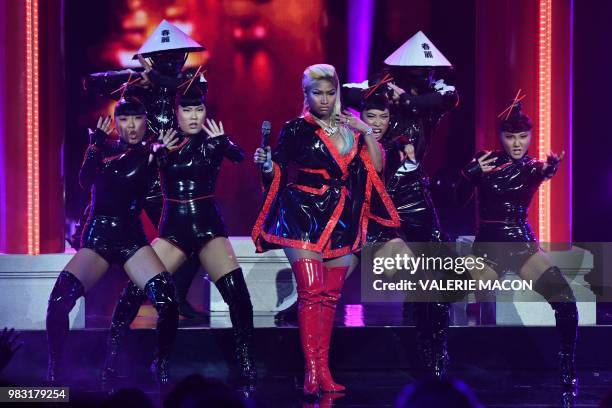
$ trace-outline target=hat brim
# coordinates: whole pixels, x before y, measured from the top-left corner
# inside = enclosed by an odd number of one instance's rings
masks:
[[[449,65],[392,65],[385,63],[383,64],[387,67],[398,68],[408,68],[406,69],[413,68],[435,69],[440,70],[444,69],[453,70],[455,66]]]
[[[207,49],[204,47],[186,47],[182,48],[179,48],[163,50],[145,53],[141,54],[143,57],[149,57],[158,54],[160,54],[168,52],[188,52],[186,53],[193,52],[204,51]],[[133,56],[132,60],[137,60],[139,55],[138,53]]]

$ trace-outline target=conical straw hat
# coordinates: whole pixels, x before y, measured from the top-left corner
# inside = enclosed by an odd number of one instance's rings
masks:
[[[425,35],[421,30],[409,39],[399,48],[383,61],[388,65],[393,66],[421,67],[452,67],[452,65],[446,58]]]
[[[154,53],[173,50],[182,50],[186,52],[201,51],[205,49],[203,46],[194,40],[174,25],[165,20],[163,20],[134,56],[133,59],[137,59],[137,55],[140,54],[147,56]]]

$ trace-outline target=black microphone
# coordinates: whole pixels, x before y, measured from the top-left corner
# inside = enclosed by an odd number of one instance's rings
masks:
[[[269,138],[271,131],[271,123],[268,121],[264,121],[262,122],[261,133],[262,137],[261,142],[261,148],[265,150],[268,145],[269,147]],[[264,164],[259,165],[261,166],[262,170],[264,169]]]
[[[265,149],[266,146],[269,146],[269,138],[271,131],[271,123],[268,121],[263,121],[262,124],[261,131],[262,139],[261,143],[261,147]]]

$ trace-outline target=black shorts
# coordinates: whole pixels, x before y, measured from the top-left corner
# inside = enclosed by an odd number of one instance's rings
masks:
[[[180,249],[188,256],[199,252],[204,246],[204,245],[216,237],[228,237],[222,216],[214,198],[206,198],[202,199],[181,202],[165,199],[159,229],[159,237],[168,241]]]
[[[494,269],[500,277],[507,271],[513,271],[518,273],[520,269],[527,261],[531,256],[540,251],[540,246],[527,222],[515,224],[497,223],[480,223],[473,247],[472,252],[475,256],[484,258],[486,263]]]
[[[110,264],[124,265],[140,248],[149,245],[144,232],[143,226],[138,216],[121,217],[98,215],[92,215],[88,220],[83,230],[81,240],[81,248],[89,248],[105,259]]]

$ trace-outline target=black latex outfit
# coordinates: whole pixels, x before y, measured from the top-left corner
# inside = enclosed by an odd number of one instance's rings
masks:
[[[148,245],[139,216],[145,194],[154,171],[154,165],[149,163],[149,147],[140,143],[133,146],[123,141],[109,142],[102,130],[96,130],[90,134],[90,143],[79,176],[81,185],[85,188],[91,187],[90,213],[84,229],[81,241],[82,247],[93,250],[110,264],[116,263],[122,265],[141,248]],[[58,379],[60,359],[68,333],[68,314],[75,305],[78,298],[85,293],[84,287],[77,277],[67,269],[60,273],[49,299],[46,323],[49,347],[48,379],[55,383]],[[169,272],[162,272],[147,281],[143,290],[138,289],[144,298],[149,298],[159,315],[157,325],[158,339],[157,356],[151,368],[157,379],[162,383],[168,382],[167,363],[178,325],[178,311],[173,280]]]
[[[203,131],[195,135],[179,137],[178,148],[164,154],[159,160],[159,166],[163,203],[163,209],[159,227],[159,235],[179,248],[186,254],[197,253],[207,242],[216,237],[227,237],[225,226],[219,209],[214,198],[215,188],[222,161],[226,158],[237,163],[242,161],[244,157],[243,151],[225,135],[209,138]]]
[[[160,185],[163,198],[163,206],[159,226],[159,236],[175,246],[192,259],[198,260],[199,251],[213,238],[228,237],[222,216],[214,197],[215,189],[221,165],[224,157],[236,163],[243,161],[244,153],[227,135],[209,137],[202,131],[194,135],[179,134],[176,148],[169,151],[163,148],[157,155]],[[239,365],[241,379],[252,385],[256,380],[257,374],[252,352],[253,322],[253,312],[249,294],[241,267],[222,276],[215,283],[224,300],[228,304],[232,323],[235,347],[235,357]],[[129,283],[119,300],[114,312],[108,344],[105,372],[106,377],[115,375],[117,357],[121,340],[136,316],[139,307],[144,300],[143,293]]]
[[[528,208],[532,198],[542,183],[555,175],[560,161],[551,157],[545,163],[525,155],[520,159],[513,159],[505,152],[495,151],[486,159],[495,158],[493,171],[483,173],[477,160],[486,153],[480,151],[472,161],[462,170],[463,178],[458,187],[460,196],[463,201],[476,186],[479,212],[478,227],[472,252],[477,256],[482,257],[500,276],[510,269],[518,273],[529,259],[541,249],[527,219]],[[577,382],[574,366],[574,358],[577,334],[578,312],[573,292],[558,266],[552,266],[543,272],[534,285],[534,290],[543,296],[549,303],[555,312],[556,325],[560,336],[559,360],[561,369],[561,381],[564,386],[575,387]]]
[[[92,142],[87,149],[79,176],[80,185],[85,189],[91,189],[90,213],[81,237],[81,247],[94,250],[110,264],[122,265],[141,247],[148,245],[139,216],[149,181],[154,174],[154,165],[149,164],[149,149],[142,144],[132,145],[122,141],[107,142],[105,133],[97,129],[92,135]]]

